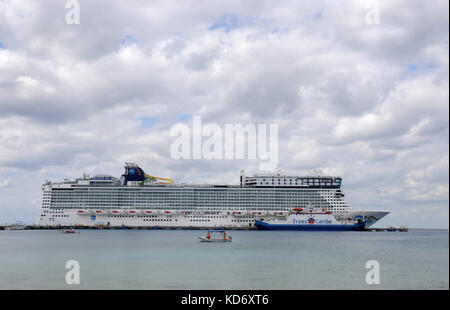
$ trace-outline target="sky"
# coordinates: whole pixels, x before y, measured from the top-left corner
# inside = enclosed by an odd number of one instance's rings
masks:
[[[39,217],[41,185],[45,180],[59,181],[81,177],[82,173],[122,175],[124,162],[137,162],[146,172],[180,182],[239,184],[239,170],[245,168],[248,174],[258,171],[258,159],[217,160],[195,159],[173,159],[170,153],[171,129],[177,122],[192,126],[193,116],[201,116],[202,124],[213,123],[222,128],[227,124],[278,124],[278,169],[290,174],[310,174],[317,168],[330,175],[341,176],[346,200],[355,209],[392,211],[378,226],[397,225],[426,228],[449,228],[449,2],[445,0],[342,0],[269,1],[265,0],[231,1],[157,1],[79,0],[80,13],[79,24],[67,24],[66,0],[0,0],[0,224],[21,221],[32,224]]]

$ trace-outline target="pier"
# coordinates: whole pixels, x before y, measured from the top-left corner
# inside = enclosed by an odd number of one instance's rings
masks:
[[[235,227],[231,226],[223,227],[209,227],[175,226],[171,227],[163,226],[104,226],[100,225],[96,226],[82,226],[78,225],[74,226],[46,226],[30,225],[21,229],[17,229],[11,228],[7,226],[0,226],[0,230],[52,230],[71,229],[96,230],[100,229],[109,230],[124,229],[147,230],[208,230],[215,229],[238,230],[256,230],[256,227]],[[407,232],[408,228],[404,226],[396,227],[391,226],[384,228],[366,228],[365,231],[388,232]]]
[[[378,231],[376,232],[385,231],[393,232],[397,231],[402,232],[407,232],[408,230],[408,228],[403,226],[397,228],[392,226],[385,228],[367,228],[364,230],[369,231]]]
[[[256,227],[242,227],[224,226],[218,227],[214,226],[208,227],[174,226],[170,227],[166,226],[104,226],[100,225],[96,226],[83,226],[79,225],[71,226],[49,226],[29,225],[24,228],[20,229],[13,229],[7,226],[0,226],[0,230],[62,230],[66,229],[89,230],[211,230],[215,229],[236,230],[256,230]]]

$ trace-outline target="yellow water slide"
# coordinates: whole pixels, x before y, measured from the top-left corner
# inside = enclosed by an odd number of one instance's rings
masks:
[[[171,179],[167,178],[163,178],[154,176],[147,174],[146,173],[146,178],[150,180],[157,181],[155,180],[160,180],[169,181],[167,182],[158,182],[158,184],[172,184],[175,182]]]

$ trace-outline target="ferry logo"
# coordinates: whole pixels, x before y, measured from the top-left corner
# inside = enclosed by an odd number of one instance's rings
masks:
[[[313,218],[309,218],[308,221],[309,224],[315,224],[315,219]]]
[[[96,215],[92,215],[91,218],[92,221],[95,221],[96,219]]]

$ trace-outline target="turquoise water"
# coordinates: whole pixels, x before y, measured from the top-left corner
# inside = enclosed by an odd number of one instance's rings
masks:
[[[135,230],[81,230],[79,234],[65,234],[60,231],[0,231],[0,289],[309,289],[449,289],[449,230],[411,230],[407,232],[344,232],[232,231],[233,243],[200,243],[197,239],[205,231]],[[380,284],[368,286],[365,281],[366,273],[365,265],[368,260],[377,260],[380,265]],[[77,260],[80,265],[80,285],[66,285],[66,260]]]

